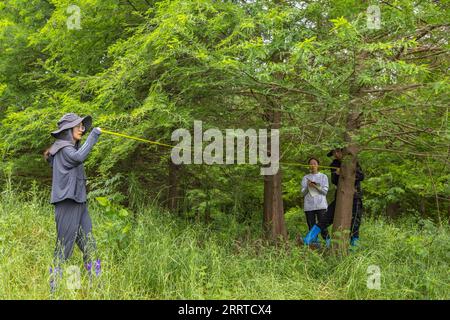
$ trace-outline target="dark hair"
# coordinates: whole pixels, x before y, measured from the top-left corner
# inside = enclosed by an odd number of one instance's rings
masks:
[[[320,161],[316,158],[314,157],[310,157],[307,162],[309,164],[311,160],[315,160],[318,164],[319,165],[320,165]]]

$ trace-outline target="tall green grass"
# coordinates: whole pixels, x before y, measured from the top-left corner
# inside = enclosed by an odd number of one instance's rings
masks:
[[[343,258],[334,257],[325,251],[313,251],[295,244],[295,233],[307,231],[302,212],[290,212],[287,219],[291,239],[288,244],[276,247],[260,240],[260,221],[255,219],[253,223],[244,225],[237,223],[231,215],[216,216],[210,225],[178,218],[152,207],[137,209],[137,217],[125,248],[119,248],[109,233],[108,225],[112,222],[94,202],[89,203],[99,254],[103,262],[103,274],[89,285],[88,277],[82,272],[82,287],[77,290],[67,289],[64,280],[53,297],[49,292],[49,268],[51,264],[56,234],[52,207],[48,202],[48,197],[35,191],[24,195],[7,190],[1,194],[0,213],[0,299],[7,299],[446,299],[450,299],[449,272],[450,233],[448,225],[439,228],[429,221],[410,218],[395,222],[389,222],[382,219],[364,219],[361,231],[362,237],[360,247]],[[381,273],[381,289],[367,289],[368,270],[369,265],[379,266]],[[80,250],[76,247],[68,265],[83,266]]]

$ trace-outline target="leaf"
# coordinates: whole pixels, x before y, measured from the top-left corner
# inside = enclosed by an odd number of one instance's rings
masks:
[[[128,217],[129,215],[128,211],[126,209],[122,208],[119,212],[119,216],[122,217]]]
[[[330,19],[330,22],[332,22],[334,26],[331,30],[332,31],[334,31],[340,28],[347,28],[351,27],[351,25],[344,17],[340,17],[336,19]]]
[[[105,197],[97,197],[95,198],[101,206],[106,207],[110,205],[110,201]]]
[[[127,224],[122,230],[122,234],[128,234],[130,232],[131,228],[131,224]]]

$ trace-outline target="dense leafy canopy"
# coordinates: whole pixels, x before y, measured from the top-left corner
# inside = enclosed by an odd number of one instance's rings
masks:
[[[163,1],[75,0],[4,0],[0,4],[0,149],[3,176],[29,183],[30,178],[49,186],[50,170],[42,159],[42,151],[52,143],[50,135],[61,115],[67,112],[92,115],[96,126],[127,134],[169,143],[171,134],[176,128],[192,129],[194,120],[202,120],[204,128],[270,128],[272,109],[281,110],[281,161],[304,163],[309,156],[316,155],[327,166],[325,155],[331,147],[344,145],[350,139],[360,147],[359,160],[367,175],[364,185],[366,206],[373,214],[382,215],[394,205],[397,213],[430,215],[442,220],[448,213],[449,148],[448,105],[448,31],[449,11],[447,1],[414,1],[410,0],[374,1],[259,1],[167,0]],[[147,199],[152,202],[155,197],[162,203],[166,202],[169,171],[169,154],[166,148],[103,135],[87,163],[90,179],[91,196],[107,196],[117,201],[132,205]],[[191,165],[182,167],[178,174],[181,191],[179,207],[188,215],[201,213],[209,216],[222,211],[246,219],[261,214],[263,187],[257,166],[221,166]],[[302,167],[282,165],[285,210],[298,210],[301,201],[299,182],[305,171]],[[380,5],[381,13],[381,29],[368,29],[366,10],[370,4]],[[78,5],[81,13],[81,29],[68,29],[68,5]]]

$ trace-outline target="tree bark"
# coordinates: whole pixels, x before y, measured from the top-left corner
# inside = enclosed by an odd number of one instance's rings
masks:
[[[357,145],[352,140],[352,136],[361,126],[361,113],[359,109],[361,90],[356,80],[356,75],[362,67],[360,60],[364,60],[364,56],[358,56],[353,51],[353,65],[354,71],[349,79],[349,93],[350,93],[348,105],[349,109],[346,120],[346,130],[343,138],[347,145],[343,150],[343,157],[341,164],[339,179],[336,198],[336,204],[333,225],[333,233],[332,250],[335,254],[342,255],[348,254],[350,230],[351,226],[353,206],[353,200],[355,191],[355,181],[357,162],[357,157],[359,149]]]
[[[287,232],[284,217],[284,209],[282,195],[282,184],[281,167],[275,175],[268,175],[264,176],[264,204],[263,227],[267,238],[273,240],[287,239]],[[271,129],[279,129],[281,125],[281,114],[280,110],[276,109],[272,113],[272,118]],[[268,152],[270,152],[271,148],[270,134],[269,133],[268,144]]]
[[[353,198],[355,191],[355,180],[357,157],[356,159],[357,152],[357,148],[355,145],[351,145],[343,149],[344,156],[341,165],[336,200],[335,214],[333,224],[333,251],[338,254],[344,255],[348,254],[349,238],[352,216],[353,202]]]
[[[400,203],[398,202],[393,202],[386,205],[386,214],[389,219],[394,219],[397,217],[398,217],[400,209]]]
[[[422,216],[423,217],[427,216],[426,215],[426,206],[425,199],[426,198],[422,197],[420,199],[420,209],[419,209]]]
[[[332,250],[335,254],[344,255],[348,254],[350,230],[352,218],[353,204],[353,200],[355,191],[355,181],[357,162],[357,157],[359,149],[357,145],[352,140],[352,134],[361,127],[361,121],[358,103],[358,96],[360,95],[359,88],[356,83],[354,74],[350,83],[350,91],[349,112],[346,121],[346,130],[344,134],[344,140],[347,145],[343,150],[343,157],[341,164],[336,200],[335,214],[333,224],[333,234],[334,240],[332,246]],[[355,62],[355,70],[359,69]]]
[[[283,241],[287,240],[287,232],[284,217],[284,208],[282,196],[282,181],[281,168],[278,168],[277,174],[264,176],[264,203],[263,226],[267,238],[274,241],[283,240]],[[275,129],[279,130],[281,127],[281,105],[279,101],[266,97],[269,108],[267,111],[269,125],[269,129]],[[279,63],[282,59],[280,52],[275,52],[270,59],[275,63]],[[277,79],[282,80],[284,76],[283,72],[278,71],[272,75]],[[270,153],[271,147],[271,135],[269,132],[268,137],[268,153]],[[282,2],[278,0],[274,2],[278,4]]]
[[[273,175],[264,176],[264,230],[267,237],[272,240],[287,239],[287,231],[285,225],[284,214],[284,210],[282,198],[281,179],[280,169],[277,174]]]
[[[178,211],[179,188],[179,174],[180,166],[173,163],[169,157],[169,169],[168,186],[169,184],[168,191],[168,195],[167,206],[170,211],[173,212],[177,213]]]

